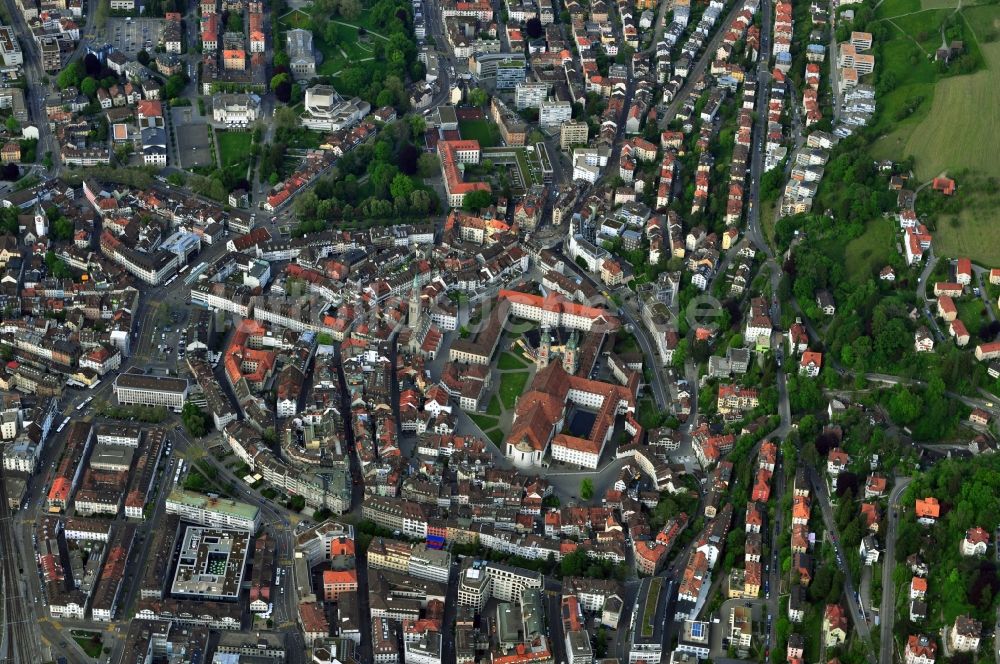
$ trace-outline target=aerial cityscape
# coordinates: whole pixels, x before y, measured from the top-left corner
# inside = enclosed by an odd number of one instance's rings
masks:
[[[0,664],[1000,664],[1000,79],[1000,4],[982,0],[0,0]]]

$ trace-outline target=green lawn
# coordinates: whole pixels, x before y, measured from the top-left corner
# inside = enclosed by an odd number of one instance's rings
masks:
[[[345,25],[336,24],[336,41],[332,44],[326,41],[325,35],[315,35],[314,39],[318,48],[323,54],[323,62],[318,65],[317,73],[321,75],[330,75],[338,72],[350,64],[373,57],[373,50],[369,42],[378,37],[367,36],[365,44],[361,41],[358,28]]]
[[[498,423],[498,419],[496,417],[475,413],[469,413],[469,417],[476,423],[479,428],[485,432],[491,428],[496,427]]]
[[[382,38],[371,33],[371,29],[379,30],[372,27],[371,13],[365,11],[356,24],[369,30],[369,35],[362,40],[357,26],[335,24],[335,42],[327,42],[325,33],[313,32],[314,45],[323,55],[322,62],[318,63],[317,75],[330,75],[335,74],[348,65],[374,57],[371,42]],[[309,30],[311,25],[309,13],[299,10],[295,10],[280,19],[280,25],[287,29],[301,28]]]
[[[523,393],[531,373],[527,371],[520,372],[509,372],[501,375],[501,382],[499,390],[499,395],[501,402],[505,408],[509,410],[514,408],[517,398]]]
[[[965,325],[971,337],[975,338],[978,334],[980,330],[988,321],[985,309],[985,305],[980,298],[967,297],[956,300],[956,304],[958,311],[958,317]]]
[[[1000,221],[1000,191],[978,191],[973,193],[963,192],[960,186],[957,196],[963,197],[963,205],[957,214],[942,214],[936,218],[936,227],[933,232],[935,253],[940,256],[956,257],[963,256],[971,258],[974,262],[989,266],[1000,265],[1000,234],[996,230]]]
[[[652,398],[646,397],[638,402],[638,421],[645,429],[649,429],[658,425],[660,417],[660,412],[655,402]]]
[[[943,76],[938,65],[928,58],[941,43],[940,25],[954,11],[950,9],[931,9],[901,16],[887,10],[884,2],[877,14],[891,22],[893,39],[884,45],[879,64],[897,83],[897,88],[878,99],[882,110],[877,128],[888,133],[875,144],[874,155],[879,158],[900,158],[913,155],[918,180],[925,181],[945,171],[954,173],[968,168],[993,176],[1000,176],[1000,162],[994,157],[1000,149],[1000,135],[995,131],[1000,115],[1000,43],[996,43],[1000,8],[993,6],[964,7],[959,13],[962,19],[962,35],[968,57],[985,65],[972,74]]]
[[[102,645],[101,634],[98,632],[92,632],[79,630],[75,630],[71,632],[73,639],[89,657],[96,659],[100,657],[102,653]]]
[[[235,165],[249,158],[252,141],[252,132],[220,131],[216,133],[220,155],[221,167],[224,168]]]
[[[528,365],[526,363],[520,356],[508,351],[501,355],[498,361],[498,368],[502,370],[515,369],[522,369]]]
[[[501,142],[499,130],[496,125],[488,120],[465,120],[459,121],[459,128],[462,138],[468,140],[477,140],[482,148],[499,146]]]
[[[875,276],[887,263],[894,249],[894,230],[892,221],[880,218],[870,221],[864,234],[848,243],[845,250],[845,264],[849,278],[857,283],[861,283]]]
[[[897,16],[901,14],[919,11],[921,8],[921,0],[884,0],[878,7],[878,16]]]
[[[502,408],[499,400],[497,396],[493,395],[490,400],[487,409],[487,414],[498,417],[502,413]]]
[[[495,428],[485,432],[490,441],[494,443],[499,448],[503,442],[505,434],[499,428]]]
[[[310,25],[310,17],[306,12],[299,10],[294,10],[279,19],[280,24],[289,28],[295,28],[308,29]]]

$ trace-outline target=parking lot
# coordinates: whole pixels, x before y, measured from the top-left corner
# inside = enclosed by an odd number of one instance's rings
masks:
[[[185,169],[202,166],[214,166],[211,147],[211,138],[208,125],[192,111],[192,107],[179,107],[171,109],[171,114],[181,165]]]
[[[129,20],[122,17],[109,17],[104,29],[98,31],[96,41],[110,44],[116,49],[132,57],[142,50],[153,53],[161,38],[165,21],[158,18],[136,18]]]

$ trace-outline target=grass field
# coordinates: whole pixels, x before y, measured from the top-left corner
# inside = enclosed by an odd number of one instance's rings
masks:
[[[476,413],[469,413],[470,419],[477,424],[484,433],[488,430],[497,426],[498,422],[498,418]]]
[[[79,630],[72,630],[72,639],[81,647],[88,656],[94,659],[98,659],[102,653],[102,641],[100,632],[94,632]]]
[[[845,265],[850,280],[860,283],[872,277],[885,266],[894,250],[894,230],[892,220],[876,219],[869,223],[864,234],[850,241],[845,248]]]
[[[1000,264],[1000,233],[996,233],[1000,221],[1000,191],[967,193],[960,189],[958,195],[964,199],[959,214],[943,214],[937,217],[934,235],[934,249],[937,256],[954,257],[965,256],[980,264],[991,266]]]
[[[501,402],[505,408],[509,410],[514,408],[517,398],[523,393],[530,375],[529,371],[520,371],[518,372],[510,372],[502,374],[499,390],[499,395]]]
[[[459,128],[462,138],[468,140],[478,140],[481,147],[494,147],[500,145],[501,140],[498,127],[488,120],[463,120],[459,122]]]
[[[526,362],[519,356],[509,351],[503,353],[498,360],[498,368],[502,370],[515,369],[522,369],[526,366]]]
[[[373,48],[360,37],[358,27],[336,24],[336,42],[330,44],[322,33],[314,32],[314,42],[316,49],[322,53],[323,57],[317,68],[317,75],[331,75],[337,73],[346,66],[373,57]],[[280,18],[280,24],[287,29],[300,28],[309,29],[311,25],[309,14],[301,10],[295,10]],[[372,34],[368,12],[363,12],[357,24],[369,30],[368,41],[381,38]]]
[[[963,20],[962,31],[968,57],[982,61],[985,66],[972,74],[941,77],[938,66],[927,58],[941,43],[940,25],[952,13],[951,9],[931,8],[911,14],[913,0],[888,0],[878,9],[878,15],[892,24],[894,38],[884,46],[880,62],[897,82],[897,87],[878,101],[883,110],[878,128],[888,132],[874,145],[873,154],[879,158],[914,157],[916,175],[920,181],[925,181],[943,172],[970,169],[993,175],[1000,175],[1000,161],[994,158],[1000,148],[1000,137],[995,130],[1000,114],[1000,45],[995,41],[1000,31],[1000,8],[993,6],[963,7],[960,13]],[[943,0],[924,0],[935,7],[952,7]]]
[[[496,395],[493,395],[490,400],[487,409],[487,414],[492,416],[499,417],[502,411],[502,407],[498,398]]]
[[[976,337],[981,329],[988,321],[985,309],[985,305],[981,299],[977,298],[963,298],[956,301],[956,306],[958,310],[958,317],[965,325],[971,337]]]
[[[360,41],[358,28],[337,24],[337,40],[335,44],[330,44],[320,35],[316,35],[317,46],[324,56],[323,61],[317,68],[317,73],[321,75],[335,74],[351,63],[365,60],[373,57],[372,47],[368,44]],[[368,36],[368,41],[375,38]]]
[[[252,133],[248,132],[237,132],[223,131],[216,134],[219,150],[219,156],[222,168],[234,165],[249,158],[252,141]]]
[[[488,431],[484,432],[490,440],[492,442],[498,447],[501,447],[505,435],[503,431],[498,428],[495,428]]]

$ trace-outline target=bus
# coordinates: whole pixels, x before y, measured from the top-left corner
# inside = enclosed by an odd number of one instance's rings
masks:
[[[98,386],[102,382],[99,378],[87,387],[92,390]],[[92,397],[88,398],[88,402],[94,398]]]
[[[189,264],[184,264],[186,265],[182,266],[178,272],[178,274],[182,274],[189,268]]]

